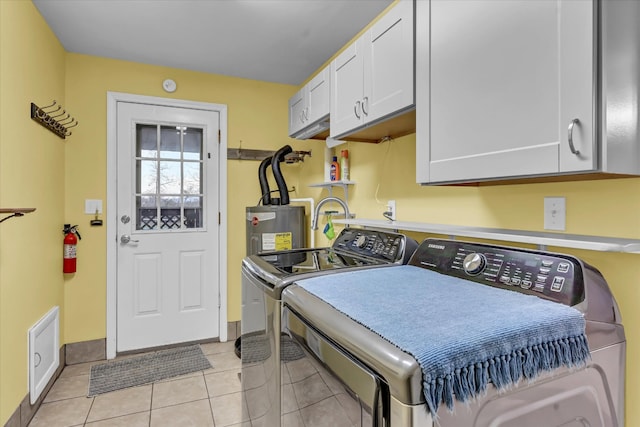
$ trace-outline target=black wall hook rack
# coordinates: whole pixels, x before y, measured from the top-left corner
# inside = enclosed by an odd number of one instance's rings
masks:
[[[78,121],[65,111],[66,110],[54,100],[52,104],[44,107],[39,107],[32,102],[30,112],[31,118],[61,138],[64,139],[72,134],[72,133],[69,129],[78,125]]]

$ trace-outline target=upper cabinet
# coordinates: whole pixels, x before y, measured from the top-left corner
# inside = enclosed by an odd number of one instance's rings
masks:
[[[327,130],[329,126],[330,104],[330,88],[331,66],[328,66],[321,71],[289,100],[289,136],[299,139],[307,139],[315,136]]]
[[[395,6],[359,38],[334,59],[331,81],[331,124],[330,133],[332,138],[342,138],[382,120],[414,108],[414,2],[410,0],[400,0]]]
[[[417,140],[416,145],[418,183],[446,183],[598,172],[639,174],[637,111],[638,79],[638,31],[633,23],[640,17],[638,2],[603,2],[587,0],[519,1],[470,0],[417,1],[416,51]],[[619,117],[620,109],[635,111],[635,135],[622,135],[613,142],[612,126]]]

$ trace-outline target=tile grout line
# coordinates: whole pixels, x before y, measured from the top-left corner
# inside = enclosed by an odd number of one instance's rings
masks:
[[[149,419],[148,423],[149,427],[151,427],[152,418],[153,412],[153,399],[156,382],[153,382],[151,385],[150,408],[149,406]]]
[[[88,422],[88,418],[94,403],[95,403],[95,396],[91,398],[92,400],[91,404],[87,413],[85,417],[85,419],[82,425],[85,426],[86,426],[87,422]]]
[[[84,423],[85,426],[89,424],[100,423],[104,421],[113,420],[115,419],[127,417],[144,413],[148,413],[151,412],[147,410],[143,410],[141,411],[124,414],[121,414],[112,416],[108,416],[105,418],[100,419],[89,422]]]
[[[215,421],[212,404],[211,400],[212,398],[209,392],[205,373],[204,375],[204,371],[202,371],[204,383],[205,383],[205,388],[207,392],[209,408],[210,408],[211,417],[213,425],[215,427]],[[213,364],[212,367],[213,369]]]

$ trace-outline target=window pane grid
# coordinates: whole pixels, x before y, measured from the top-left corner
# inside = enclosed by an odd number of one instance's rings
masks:
[[[167,230],[203,228],[204,191],[202,182],[204,170],[203,151],[203,130],[184,126],[176,126],[137,124],[136,177],[137,177],[135,198],[137,211],[136,226],[138,230]],[[155,141],[152,140],[155,133]]]

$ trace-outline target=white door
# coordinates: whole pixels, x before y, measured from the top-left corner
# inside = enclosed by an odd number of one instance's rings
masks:
[[[219,175],[217,158],[219,154],[219,112],[144,104],[117,102],[117,321],[117,352],[211,338],[219,336],[219,257],[218,250],[219,228]]]

